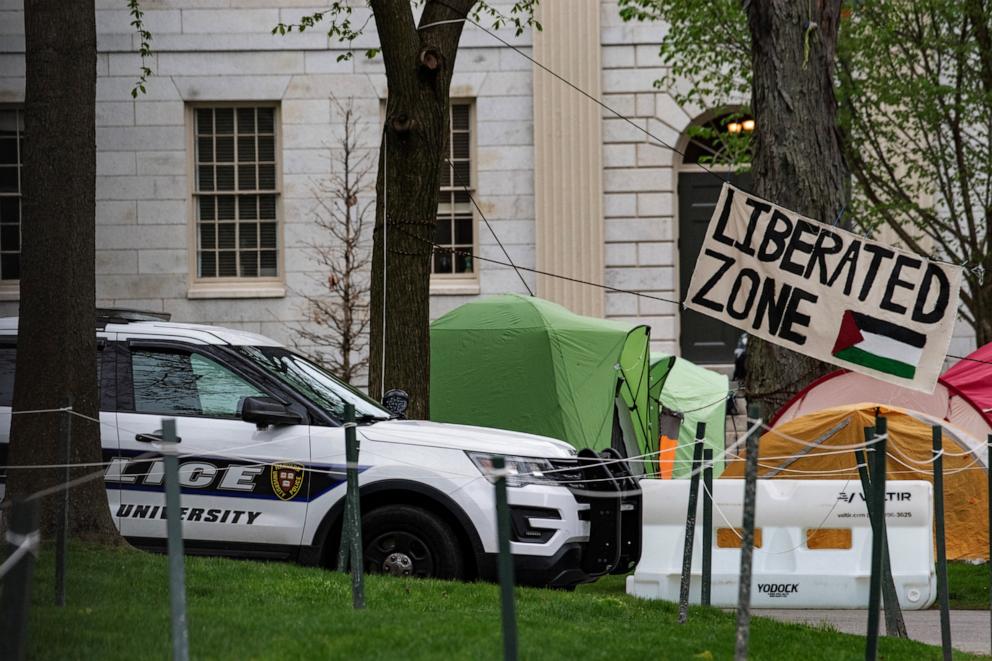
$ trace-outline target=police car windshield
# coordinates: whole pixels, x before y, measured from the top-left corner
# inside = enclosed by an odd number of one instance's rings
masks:
[[[364,422],[389,419],[391,414],[359,391],[335,378],[314,363],[281,347],[266,347],[240,346],[234,348],[242,355],[339,420],[343,419],[345,404],[350,403],[354,405],[357,419]]]

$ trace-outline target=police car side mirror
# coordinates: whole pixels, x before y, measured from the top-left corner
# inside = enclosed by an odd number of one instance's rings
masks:
[[[409,396],[407,392],[401,389],[391,389],[384,394],[382,401],[385,408],[394,415],[401,418],[405,417],[405,413],[409,404]]]
[[[241,416],[244,421],[256,424],[260,429],[272,425],[290,425],[302,423],[301,415],[290,410],[286,405],[270,397],[247,397],[242,400]]]

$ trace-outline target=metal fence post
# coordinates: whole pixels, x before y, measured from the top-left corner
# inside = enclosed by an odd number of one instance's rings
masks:
[[[342,518],[341,538],[339,545],[337,564],[337,571],[344,573],[349,573],[349,565],[352,535],[351,526],[351,503],[346,493],[344,510]]]
[[[498,562],[500,583],[504,661],[516,661],[518,656],[514,593],[514,572],[513,561],[510,549],[510,521],[507,492],[505,464],[505,458],[499,454],[492,457],[495,479],[495,493],[499,560]]]
[[[891,637],[908,638],[907,632],[892,574],[890,557],[885,522],[882,522],[883,532],[883,549],[882,602],[885,614],[886,635]],[[874,518],[873,510],[871,504],[871,485],[864,448],[857,448],[854,452],[865,502],[872,528],[878,524]],[[874,427],[865,427],[865,438],[867,443],[874,438]]]
[[[354,417],[352,404],[344,404],[344,411],[345,448],[346,464],[346,493],[338,555],[337,570],[343,573],[349,573],[349,564],[352,540],[351,511],[353,501],[350,495],[350,487],[347,481],[348,477],[347,465],[348,461],[348,426]],[[352,415],[348,416],[351,410]]]
[[[874,661],[877,657],[882,576],[882,563],[884,544],[885,496],[886,470],[887,424],[885,418],[880,416],[876,423],[876,437],[872,464],[870,510],[874,512],[871,516],[878,524],[873,527],[871,558],[871,570],[868,611],[868,626],[865,658],[869,661]]]
[[[13,500],[9,512],[7,539],[9,552],[8,559],[16,552],[23,554],[9,570],[0,587],[0,659],[19,661],[25,658],[32,579],[36,556],[36,547],[20,550],[23,545],[36,545],[38,537],[39,500],[24,501]]]
[[[745,444],[745,477],[742,522],[742,532],[738,604],[736,614],[735,660],[745,661],[748,655],[750,616],[750,604],[753,552],[755,532],[756,491],[758,443],[760,435],[760,423],[758,406],[752,404],[748,410],[748,422],[754,424],[754,428],[749,431]]]
[[[365,609],[363,572],[364,562],[362,544],[360,497],[358,479],[359,450],[355,422],[355,410],[353,404],[345,404],[345,427],[347,490],[346,514],[348,533],[347,539],[352,581],[353,609]]]
[[[686,623],[688,615],[688,606],[691,581],[691,567],[694,543],[700,476],[700,465],[702,457],[703,441],[705,434],[705,423],[699,422],[697,426],[696,438],[693,449],[686,521],[680,589],[678,623],[682,624]]]
[[[706,447],[703,451],[703,517],[702,540],[702,571],[701,594],[701,605],[707,606],[711,604],[712,552],[713,512],[713,450]]]
[[[61,453],[65,466],[63,470],[65,487],[60,497],[60,510],[57,516],[56,548],[55,587],[55,602],[57,606],[65,606],[65,582],[69,519],[69,506],[70,490],[68,486],[70,479],[72,416],[71,412],[72,400],[68,397],[61,421]]]
[[[948,585],[944,512],[944,499],[942,453],[942,427],[935,424],[932,428],[934,508],[934,516],[936,528],[937,584],[940,613],[941,640],[944,661],[949,661],[952,656]]]
[[[164,465],[166,488],[166,499],[171,618],[173,661],[188,661],[189,655],[183,548],[178,457],[176,429],[176,421],[172,419],[162,419],[162,452],[164,456]]]

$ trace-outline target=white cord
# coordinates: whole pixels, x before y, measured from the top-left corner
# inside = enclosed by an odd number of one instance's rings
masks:
[[[441,25],[459,23],[465,22],[466,20],[464,17],[459,19],[453,19],[433,22],[419,27],[417,29],[418,31]]]
[[[383,180],[383,246],[382,319],[381,371],[380,376],[380,402],[384,397],[385,387],[386,349],[387,284],[387,262],[388,254],[387,250],[388,200],[388,181],[389,177],[388,164],[388,131],[385,131],[383,142],[383,169],[385,173]]]
[[[16,565],[22,556],[28,553],[37,554],[37,549],[40,543],[40,533],[36,531],[24,535],[8,532],[6,536],[8,542],[17,547],[0,566],[0,579],[2,579],[7,572]]]

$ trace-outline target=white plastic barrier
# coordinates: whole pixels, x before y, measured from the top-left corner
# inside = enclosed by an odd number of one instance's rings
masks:
[[[871,528],[859,480],[757,480],[756,528],[761,530],[762,545],[754,549],[751,602],[753,608],[867,608],[871,561]],[[900,603],[903,609],[915,610],[929,608],[936,596],[932,530],[932,486],[926,481],[899,481],[887,483],[886,520],[893,576]],[[690,480],[643,480],[643,542],[641,560],[625,586],[629,594],[645,598],[678,601]],[[719,548],[717,529],[741,528],[744,480],[724,479],[714,481],[711,605],[721,607],[737,606],[740,562],[740,548]],[[846,549],[808,548],[807,530],[850,529],[851,546]],[[690,603],[700,603],[702,526],[696,525],[690,585]],[[740,542],[730,529],[721,536],[731,538],[736,546]],[[701,484],[697,522],[702,520],[702,488]]]

